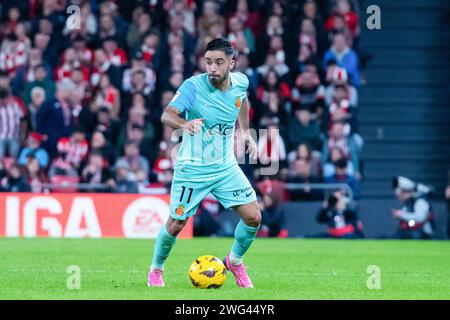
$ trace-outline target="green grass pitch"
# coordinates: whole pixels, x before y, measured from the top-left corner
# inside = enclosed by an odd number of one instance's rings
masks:
[[[223,258],[232,244],[232,238],[198,238],[191,240],[179,240],[166,264],[165,288],[150,288],[146,286],[147,272],[153,248],[153,241],[124,239],[4,239],[0,240],[0,299],[208,299],[450,299],[450,243],[443,241],[374,241],[282,239],[257,239],[245,258],[249,273],[255,285],[255,289],[238,289],[230,272],[224,286],[220,289],[203,290],[194,288],[189,281],[187,272],[191,261],[202,254],[211,254]],[[78,265],[81,271],[81,289],[67,289],[67,268],[71,265]],[[367,281],[370,276],[366,271],[369,265],[377,265],[381,271],[381,289],[368,290]]]

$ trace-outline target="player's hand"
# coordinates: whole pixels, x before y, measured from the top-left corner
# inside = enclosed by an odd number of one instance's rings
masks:
[[[245,135],[244,139],[247,146],[246,154],[247,153],[249,153],[250,157],[252,160],[256,160],[257,158],[257,145],[255,141],[253,139],[250,134],[246,134],[248,135]]]
[[[188,133],[192,135],[201,131],[201,127],[205,126],[204,125],[203,120],[204,122],[204,118],[197,118],[199,119],[195,119],[185,122],[183,126],[182,125],[182,129],[187,131]]]
[[[400,217],[403,213],[403,211],[401,210],[391,210],[392,214],[394,218],[400,218]]]

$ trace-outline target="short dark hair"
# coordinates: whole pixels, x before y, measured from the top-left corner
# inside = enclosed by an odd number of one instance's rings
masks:
[[[336,168],[341,169],[346,169],[347,165],[347,159],[343,158],[341,158],[337,160],[335,164]]]
[[[229,56],[233,56],[234,54],[234,50],[232,45],[228,40],[221,38],[217,38],[210,41],[206,46],[206,50],[204,51],[221,51],[225,53],[225,55]]]

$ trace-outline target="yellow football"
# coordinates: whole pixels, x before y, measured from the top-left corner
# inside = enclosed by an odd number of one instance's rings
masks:
[[[226,268],[222,261],[218,258],[214,256],[210,255],[206,255],[199,257],[193,261],[189,269],[189,277],[193,285],[197,288],[207,289],[216,288],[220,288],[225,282],[227,277],[226,272]]]

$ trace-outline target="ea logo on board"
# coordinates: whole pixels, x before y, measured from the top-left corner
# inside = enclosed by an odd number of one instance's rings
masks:
[[[152,197],[143,197],[132,202],[125,210],[122,220],[122,227],[125,237],[130,238],[136,238],[147,239],[156,238],[161,227],[167,219],[169,215],[169,205],[164,201],[160,199]]]

